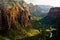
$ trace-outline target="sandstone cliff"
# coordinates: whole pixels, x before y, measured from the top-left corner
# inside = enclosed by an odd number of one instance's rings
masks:
[[[14,1],[10,0],[8,1],[3,2],[5,1],[1,1],[0,6],[0,29],[8,29],[9,28],[10,29],[12,27],[16,27],[16,29],[19,24],[21,27],[27,27],[31,25],[30,22],[31,18],[30,17],[29,6],[24,2],[23,1],[22,5],[16,1],[12,0]]]
[[[48,14],[49,16],[56,19],[59,18],[60,14],[60,8],[58,7],[54,7],[56,8],[51,8]]]

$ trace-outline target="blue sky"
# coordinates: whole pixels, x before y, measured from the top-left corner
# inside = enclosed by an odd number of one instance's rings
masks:
[[[34,5],[38,4],[36,5],[50,5],[56,7],[60,7],[60,0],[24,0],[28,3],[33,3]]]

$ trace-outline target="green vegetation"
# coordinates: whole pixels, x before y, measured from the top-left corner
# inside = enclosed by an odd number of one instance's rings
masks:
[[[50,40],[50,35],[51,31],[45,31],[48,29],[50,30],[50,27],[48,27],[50,25],[45,26],[47,27],[43,27],[42,26],[40,23],[39,25],[39,21],[41,21],[36,19],[41,19],[43,17],[39,18],[41,17],[35,17],[33,21],[32,19],[32,26],[30,27],[22,27],[18,24],[16,24],[18,27],[18,29],[15,27],[12,28],[5,33],[6,32],[2,32],[6,35],[4,35],[3,36],[1,32],[0,39],[3,40]]]
[[[46,31],[48,29],[50,30],[50,26],[51,26],[50,24],[46,23],[47,21],[43,19],[42,21],[41,20],[45,14],[43,15],[42,13],[42,16],[39,17],[39,16],[36,15],[36,16],[33,16],[33,18],[32,19],[34,19],[31,21],[31,19],[30,19],[30,14],[29,14],[29,11],[26,9],[27,8],[29,9],[28,5],[27,7],[25,7],[25,3],[24,3],[22,5],[14,1],[14,2],[12,2],[12,5],[11,2],[12,0],[11,0],[8,2],[8,5],[6,5],[7,3],[6,4],[3,2],[4,3],[2,8],[2,4],[1,4],[1,9],[0,10],[1,12],[0,13],[1,15],[0,16],[2,17],[0,18],[1,20],[0,20],[0,23],[1,25],[0,25],[0,40],[49,40],[50,39],[50,33],[51,33],[51,31]],[[31,21],[31,26],[30,26],[30,21]],[[10,7],[10,6],[12,6]],[[5,8],[5,7],[7,7]],[[10,2],[10,3],[9,3]],[[26,4],[27,5],[27,4]],[[6,10],[5,9],[6,9]],[[39,15],[39,14],[38,14]],[[50,20],[50,19],[49,19]],[[40,23],[41,22],[41,23]],[[41,24],[42,23],[42,24]]]

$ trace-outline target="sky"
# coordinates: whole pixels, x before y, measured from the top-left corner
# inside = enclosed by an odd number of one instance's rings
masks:
[[[35,5],[50,5],[56,7],[60,7],[60,0],[24,0],[28,3],[33,3]]]

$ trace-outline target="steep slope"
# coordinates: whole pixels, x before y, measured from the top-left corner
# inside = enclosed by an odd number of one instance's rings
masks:
[[[27,9],[28,8],[28,6],[25,6],[26,4],[23,5],[23,8],[22,5],[19,4],[18,2],[15,2],[15,1],[14,2],[13,1],[10,1],[8,2],[6,1],[6,2],[3,2],[2,0],[1,5],[0,5],[0,11],[2,11],[0,12],[1,15],[0,15],[1,16],[1,20],[0,23],[2,27],[7,26],[9,29],[11,26],[18,26],[16,25],[17,23],[24,27],[30,26],[30,13],[29,13],[29,9]],[[5,3],[3,4],[3,3]],[[3,26],[3,25],[5,25]],[[2,16],[1,16],[2,15]],[[4,15],[4,16],[3,16]]]

